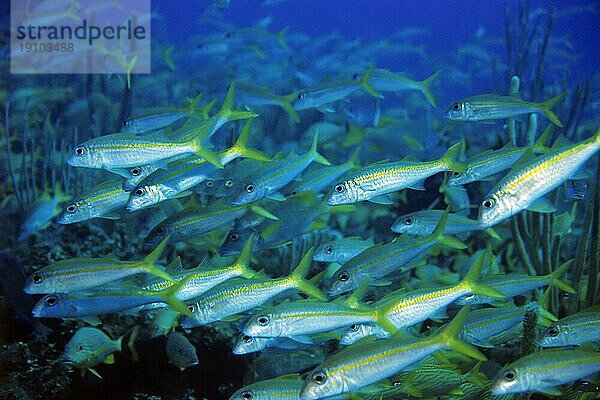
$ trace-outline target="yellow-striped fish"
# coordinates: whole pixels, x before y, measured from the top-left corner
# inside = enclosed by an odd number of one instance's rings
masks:
[[[551,212],[555,210],[552,204],[542,196],[559,186],[576,172],[590,158],[600,149],[600,129],[595,135],[581,142],[548,153],[516,167],[494,187],[481,203],[478,218],[480,225],[487,226],[492,226],[525,209],[541,212]]]

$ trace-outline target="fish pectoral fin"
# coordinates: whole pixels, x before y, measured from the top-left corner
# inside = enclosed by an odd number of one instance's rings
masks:
[[[416,190],[425,191],[425,185],[424,187],[425,179],[423,179],[410,185],[409,188]]]
[[[548,395],[553,396],[562,396],[563,394],[559,389],[558,387],[546,387],[544,388],[536,388],[535,391]]]
[[[295,335],[288,338],[291,339],[297,342],[305,344],[312,344],[315,342],[307,335]]]
[[[239,321],[242,317],[243,319],[243,315],[237,314],[236,314],[220,319],[220,321],[231,322]]]
[[[173,198],[179,198],[186,197],[192,194],[193,192],[191,190],[187,190],[176,194]]]
[[[274,192],[268,195],[267,198],[277,201],[282,202],[286,200],[285,196],[280,192],[276,191],[278,192]]]
[[[392,284],[393,283],[391,280],[381,279],[376,280],[378,281],[374,281],[369,284],[372,286],[379,287],[388,286]]]
[[[97,326],[102,325],[103,322],[101,321],[97,315],[92,315],[88,316],[85,316],[80,319],[93,326]]]
[[[322,113],[334,113],[336,112],[334,108],[330,105],[326,104],[327,105],[322,105],[315,108]]]
[[[537,199],[527,207],[527,210],[536,212],[541,213],[551,213],[556,211],[556,209],[554,205],[553,205],[551,201],[543,197],[541,197]]]
[[[119,214],[115,213],[108,213],[110,214],[105,214],[98,217],[100,218],[112,220],[117,220],[121,218],[121,217]]]
[[[371,198],[367,200],[369,201],[376,204],[387,205],[393,205],[394,203],[390,195],[391,194],[382,194],[384,195],[379,195]]]
[[[100,379],[103,379],[101,375],[95,370],[95,369],[91,368],[86,369],[89,370],[89,371]],[[82,377],[85,372],[85,370],[82,370]]]

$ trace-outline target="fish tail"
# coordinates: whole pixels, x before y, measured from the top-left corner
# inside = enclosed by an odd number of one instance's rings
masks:
[[[349,160],[347,161],[346,165],[352,169],[359,168],[359,164],[357,162],[360,155],[361,146],[359,145],[353,152]]]
[[[324,157],[320,154],[319,154],[317,150],[319,135],[319,133],[318,128],[314,135],[311,147],[309,151],[313,158],[315,162],[328,166],[332,164]]]
[[[293,107],[291,103],[296,99],[298,95],[298,91],[297,91],[290,94],[283,96],[278,97],[277,99],[279,102],[281,107],[288,113],[295,123],[299,123],[300,119],[296,111]]]
[[[445,211],[431,235],[432,240],[437,240],[441,244],[445,246],[457,249],[463,249],[467,247],[464,243],[453,237],[443,235],[446,229],[447,223],[449,216],[449,206]]]
[[[270,157],[258,150],[251,148],[247,146],[249,134],[250,134],[252,126],[252,119],[249,119],[244,126],[241,132],[239,137],[233,146],[238,154],[244,157],[260,161],[264,161],[268,162],[272,160]]]
[[[238,110],[233,109],[234,103],[235,81],[232,81],[229,87],[224,101],[218,113],[224,118],[226,118],[230,121],[244,119],[249,119],[258,116],[258,114],[250,111]]]
[[[202,107],[199,110],[200,114],[204,120],[207,120],[209,117],[209,113],[212,108],[216,103],[216,99],[215,99],[206,104]]]
[[[143,259],[143,263],[146,272],[162,279],[165,279],[174,283],[174,279],[165,271],[156,265],[158,260],[164,251],[170,239],[170,235],[166,236],[154,250]]]
[[[497,298],[505,298],[505,295],[493,288],[488,286],[477,283],[480,276],[483,265],[487,254],[487,249],[486,251],[482,251],[476,260],[459,285],[463,285],[467,287],[471,292],[471,293],[483,296],[487,296]]]
[[[471,307],[465,305],[458,313],[441,331],[441,332],[431,339],[443,343],[446,347],[457,352],[480,361],[486,361],[487,359],[476,347],[463,341],[459,338],[465,324]]]
[[[302,259],[298,265],[290,275],[288,279],[291,281],[295,288],[296,288],[308,296],[316,298],[323,301],[327,300],[327,296],[316,286],[311,282],[304,278],[308,272],[312,263],[312,257],[314,252],[314,248],[311,248]]]
[[[195,114],[197,108],[200,101],[203,96],[202,92],[199,92],[195,97],[187,99],[187,103],[184,109],[185,113],[191,116]],[[211,103],[214,105],[215,100]]]
[[[375,64],[372,64],[371,66],[365,73],[359,81],[358,84],[360,86],[368,93],[377,98],[383,98],[383,97],[375,88],[371,86],[368,82],[375,68]]]
[[[131,87],[131,73],[137,61],[137,55],[136,55],[127,63],[125,67],[127,84],[127,87],[130,91]]]
[[[171,70],[175,70],[176,68],[172,58],[172,53],[174,49],[173,45],[169,47],[164,51],[163,56],[165,63]]]
[[[558,288],[563,291],[572,294],[576,292],[569,284],[559,278],[566,273],[573,263],[575,261],[572,259],[563,264],[548,276],[549,279],[552,285]]]
[[[255,204],[251,204],[253,205],[250,205],[250,210],[256,214],[272,220],[277,221],[279,220],[279,218],[271,213],[267,210],[262,207]]]
[[[244,246],[238,258],[235,263],[235,268],[239,271],[241,276],[245,278],[250,278],[254,276],[257,272],[249,268],[252,251],[254,240],[254,234],[252,233],[247,241]]]
[[[549,148],[545,144],[551,136],[554,129],[554,125],[549,125],[544,131],[542,134],[532,146],[532,149],[536,152],[544,152],[549,150]]]
[[[395,334],[398,330],[391,320],[387,317],[389,309],[385,305],[376,310],[375,313],[376,323],[382,328],[391,334]]]
[[[463,163],[457,160],[461,154],[462,146],[462,141],[457,143],[450,147],[444,155],[440,158],[439,162],[446,166],[447,170],[459,172],[466,172],[467,166]]]
[[[284,27],[286,28],[281,29],[276,35],[277,40],[281,47],[288,51],[290,50],[289,46],[285,39],[285,35],[289,29],[289,27]]]
[[[55,186],[54,193],[54,198],[58,200],[58,204],[59,203],[73,199],[72,198],[72,196],[64,193],[61,188],[61,187],[60,183]]]
[[[435,98],[430,90],[430,87],[433,82],[438,78],[442,71],[441,69],[436,72],[426,79],[418,83],[421,88],[421,90],[424,95],[433,107],[437,107]]]
[[[345,137],[342,143],[343,147],[349,147],[355,144],[360,143],[364,140],[365,136],[365,129],[359,127],[352,124],[347,124],[349,125],[348,129],[348,133]]]
[[[552,123],[561,128],[564,126],[557,116],[551,109],[554,105],[561,101],[566,97],[566,93],[562,93],[544,102],[539,104],[539,108],[546,117],[552,121]]]
[[[449,207],[447,207],[431,235],[434,238],[440,237],[444,234],[449,216]]]
[[[136,325],[130,329],[126,332],[120,337],[118,339],[118,343],[120,350],[122,346],[122,342],[129,334],[129,338],[127,341],[127,347],[130,353],[133,360],[138,362],[139,358],[137,351],[135,347],[135,342],[138,338],[140,329],[139,325]]]
[[[178,289],[179,289],[178,285],[175,285],[163,290],[159,294],[163,301],[173,309],[181,314],[189,317],[194,319],[194,314],[189,310],[187,305],[181,301],[176,298],[176,294]]]

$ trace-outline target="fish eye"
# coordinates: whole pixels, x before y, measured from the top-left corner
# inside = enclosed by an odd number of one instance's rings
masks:
[[[159,234],[159,235],[164,233],[165,231],[164,227],[160,226],[156,229],[157,234]]]
[[[338,279],[341,281],[347,281],[349,278],[349,274],[346,272],[342,272],[338,275]]]
[[[334,188],[338,193],[342,193],[344,190],[344,185],[342,184],[337,184]]]
[[[243,335],[245,336],[242,336],[242,341],[246,343],[248,343],[252,342],[253,338],[247,335]]]
[[[83,351],[83,345],[80,344],[78,347],[79,352],[80,351]]]
[[[138,176],[141,172],[141,171],[140,167],[134,167],[129,170],[131,171],[129,171],[132,176]]]
[[[359,73],[354,73],[352,77],[352,80],[355,81],[359,79],[360,75]]]
[[[413,221],[414,220],[410,217],[408,217],[404,219],[404,223],[407,225],[412,225]]]
[[[213,182],[214,181],[210,180],[206,182],[206,186],[210,188],[211,187],[213,186]]]
[[[459,110],[461,108],[460,103],[455,103],[452,105],[452,109],[455,110]]]
[[[66,209],[67,212],[72,214],[73,213],[76,211],[76,206],[75,204],[71,204],[67,206]]]
[[[559,335],[559,328],[555,326],[552,326],[548,328],[547,331],[550,336],[555,337]]]
[[[46,298],[45,303],[47,306],[51,307],[57,304],[58,300],[56,296],[50,296]]]
[[[225,181],[224,186],[227,188],[231,187],[233,185],[233,181],[230,179],[229,179]]]
[[[359,329],[359,324],[354,324],[350,326],[350,330],[354,332],[358,331]]]
[[[77,149],[76,147],[74,151],[75,153],[75,154],[79,155],[83,155],[85,153],[85,149],[82,147],[77,147]]]
[[[265,326],[269,324],[269,318],[265,316],[262,316],[257,319],[258,324],[262,326]]]
[[[331,246],[329,246],[325,248],[325,252],[328,254],[331,254],[333,251],[333,247]]]
[[[135,192],[136,195],[141,197],[142,196],[146,193],[145,192],[144,188],[138,188]]]
[[[297,97],[300,101],[301,100],[305,97],[305,94],[302,92],[301,92],[299,93],[298,93]]]
[[[320,371],[313,373],[313,375],[311,377],[312,381],[320,385],[325,383],[327,376],[324,372]]]
[[[487,199],[486,199],[482,202],[482,206],[489,209],[493,208],[495,203],[493,199],[489,198]]]
[[[514,380],[516,376],[515,372],[512,370],[510,370],[504,373],[504,379],[509,382]]]
[[[242,398],[246,400],[248,400],[252,399],[253,395],[252,392],[248,391],[247,391],[243,393],[242,394]]]
[[[292,196],[295,196],[297,193],[296,189],[295,191],[294,189],[291,193]]]
[[[255,188],[253,184],[248,184],[246,187],[246,191],[249,193],[253,192],[254,188]]]
[[[34,274],[36,275],[33,275],[32,280],[35,284],[39,284],[42,283],[43,279],[43,276],[38,274]]]
[[[432,327],[431,320],[426,320],[423,324],[421,330],[422,332],[426,332],[429,331]]]
[[[458,177],[462,174],[461,173],[457,171],[453,171],[452,174],[454,177]]]
[[[188,305],[187,309],[190,313],[194,313],[196,309],[195,305],[191,304],[189,305]]]
[[[229,235],[229,239],[232,241],[237,241],[239,238],[239,234],[238,234],[234,232]]]

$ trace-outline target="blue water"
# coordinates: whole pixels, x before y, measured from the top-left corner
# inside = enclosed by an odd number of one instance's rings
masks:
[[[33,372],[18,364],[10,380],[0,374],[0,395],[12,384],[24,392],[43,393],[40,398],[134,398],[160,395],[164,398],[226,398],[242,385],[273,374],[311,371],[313,359],[302,354],[296,358],[241,357],[231,354],[233,338],[245,321],[223,321],[184,332],[198,351],[199,364],[181,372],[167,362],[164,337],[150,339],[146,331],[137,342],[139,362],[124,348],[114,365],[97,365],[104,379],[61,369],[60,353],[82,321],[30,317],[31,306],[41,297],[23,294],[25,275],[32,276],[38,269],[63,259],[112,255],[121,260],[141,259],[148,253],[146,235],[184,207],[231,206],[233,193],[205,186],[232,180],[233,190],[247,190],[245,173],[258,165],[234,163],[206,179],[169,204],[133,213],[126,212],[124,203],[110,219],[96,218],[68,225],[59,224],[57,216],[68,211],[64,201],[47,222],[18,242],[14,239],[36,200],[46,188],[59,186],[75,199],[96,184],[118,177],[109,171],[68,166],[66,160],[86,140],[124,129],[121,120],[186,106],[186,100],[202,94],[199,106],[216,101],[209,114],[215,116],[233,80],[239,88],[250,81],[276,94],[299,93],[325,81],[351,83],[371,66],[386,69],[420,81],[441,70],[430,90],[438,103],[434,108],[419,90],[388,92],[380,100],[360,88],[345,98],[307,110],[298,110],[299,120],[296,124],[280,104],[248,104],[237,96],[233,109],[256,111],[250,145],[271,156],[291,150],[303,155],[310,146],[314,124],[327,123],[317,148],[334,166],[347,162],[357,148],[360,167],[387,160],[432,161],[464,138],[469,156],[510,143],[506,119],[479,122],[449,121],[445,115],[450,105],[466,97],[485,93],[508,94],[510,78],[506,42],[506,11],[510,13],[509,27],[516,33],[519,8],[526,4],[533,17],[524,28],[529,31],[537,26],[529,60],[523,68],[520,95],[526,100],[543,101],[566,91],[566,99],[553,107],[566,129],[555,128],[553,139],[565,134],[572,141],[585,140],[596,132],[600,113],[600,0],[504,1],[445,0],[304,0],[274,1],[262,0],[196,1],[153,0],[152,5],[152,74],[133,75],[131,91],[126,86],[124,75],[4,75],[0,78],[1,112],[9,116],[9,146],[0,148],[2,217],[10,222],[0,242],[2,310],[9,322],[0,324],[0,340],[18,349],[17,353],[1,352],[17,364],[32,356],[42,366]],[[180,256],[186,269],[208,260],[223,267],[224,242],[239,252],[242,242],[229,243],[232,233],[258,236],[266,248],[254,248],[252,267],[275,277],[287,274],[310,247],[339,236],[358,236],[376,243],[390,243],[398,236],[389,229],[398,217],[430,207],[441,211],[449,202],[459,212],[476,220],[481,201],[501,177],[471,183],[460,193],[462,204],[440,190],[445,173],[427,176],[423,190],[404,189],[392,193],[392,204],[359,203],[346,215],[327,209],[320,216],[313,213],[324,205],[311,196],[280,202],[263,198],[259,202],[283,220],[280,242],[264,240],[262,233],[276,225],[241,218],[250,227],[238,233],[232,223],[209,232],[182,234],[180,240],[167,246],[165,264]],[[469,248],[432,251],[427,262],[441,267],[439,277],[449,282],[465,272],[475,252],[489,246],[498,258],[499,272],[546,273],[575,256],[575,248],[585,226],[584,212],[595,199],[594,164],[589,162],[574,194],[573,181],[551,195],[557,212],[541,217],[544,229],[554,228],[555,217],[576,205],[571,231],[547,233],[561,250],[553,253],[538,242],[533,252],[557,258],[540,270],[527,269],[516,248],[510,219],[497,226],[499,241],[482,231],[458,236]],[[104,329],[116,338],[137,324],[148,330],[150,315],[145,309],[140,315],[117,313],[102,316]],[[370,301],[401,287],[418,288],[433,283],[411,271],[405,276],[396,276],[371,290]],[[514,338],[506,348],[483,351],[495,362],[484,371],[490,380],[498,368],[519,357],[519,340]],[[580,289],[581,304],[554,290],[550,310],[563,318],[594,299]],[[222,127],[210,140],[217,152],[233,144],[245,121],[233,121]],[[555,16],[544,62],[536,78],[536,60],[550,12]],[[517,144],[527,144],[528,116],[517,117]],[[226,53],[206,54],[198,45],[208,42],[229,46]],[[315,164],[280,189],[286,196],[306,173],[324,168]],[[357,122],[350,117],[348,105],[367,108],[365,120]],[[575,278],[571,270],[564,279],[588,282],[590,261],[585,260],[583,275]],[[27,386],[49,375],[64,386],[59,390],[52,379],[47,387]],[[227,40],[232,31],[249,28],[254,32],[246,37]],[[336,190],[337,181],[319,190],[323,200]],[[551,123],[538,113],[537,137]],[[314,261],[310,276],[330,267]],[[283,38],[289,49],[274,39],[275,33],[288,29]],[[175,68],[171,69],[163,55],[170,47]],[[334,348],[316,347],[317,356],[330,355]],[[326,37],[333,38],[317,50],[311,45]],[[518,304],[541,298],[525,294]],[[421,333],[440,323],[424,322]],[[3,107],[22,88],[21,98]],[[357,131],[363,135],[350,144],[346,143]],[[145,284],[146,280],[133,280],[124,285]],[[178,121],[166,129],[178,132]],[[19,205],[13,192],[23,192]],[[3,162],[12,156],[12,170]],[[327,223],[312,225],[319,216]],[[579,109],[586,90],[585,108]]]
[[[373,2],[358,0],[300,1],[284,1],[270,6],[262,5],[261,0],[231,0],[230,5],[222,13],[224,19],[238,26],[250,26],[266,16],[273,16],[271,29],[276,31],[289,26],[290,30],[316,36],[337,32],[350,40],[356,38],[366,42],[383,39],[392,33],[407,27],[427,27],[431,32],[425,43],[432,59],[439,59],[440,54],[449,54],[462,44],[472,39],[477,31],[484,27],[486,36],[502,38],[504,34],[504,10],[506,4],[512,11],[513,17],[517,15],[519,2],[515,0],[507,1],[431,0],[415,1],[378,0]],[[574,52],[581,55],[579,66],[581,73],[590,73],[596,71],[600,62],[600,43],[597,39],[600,35],[600,1],[555,0],[551,1],[538,1],[530,1],[532,10],[541,7],[559,12],[564,11],[574,11],[578,8],[591,7],[597,12],[577,12],[559,19],[555,22],[553,33],[559,37],[568,36],[574,46]],[[168,20],[156,21],[153,26],[164,32],[173,43],[185,43],[191,35],[200,34],[205,30],[198,26],[198,20],[204,11],[213,4],[209,1],[184,1],[180,2],[158,1],[153,2],[154,9],[169,15]],[[397,69],[407,69],[400,61]],[[505,56],[503,47],[498,56]]]

